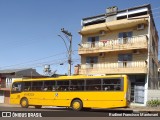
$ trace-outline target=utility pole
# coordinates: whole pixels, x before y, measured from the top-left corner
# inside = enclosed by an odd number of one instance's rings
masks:
[[[66,37],[69,41],[69,47],[68,49],[66,45],[67,51],[68,53],[68,75],[71,76],[71,69],[72,59],[72,55],[71,57],[72,53],[72,34],[66,30],[65,31],[63,27],[61,30],[61,32],[65,34]],[[64,39],[59,35],[57,36],[59,36],[64,40]],[[64,42],[66,46],[65,40]]]

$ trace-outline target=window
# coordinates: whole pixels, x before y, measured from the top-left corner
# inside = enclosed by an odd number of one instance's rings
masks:
[[[89,65],[86,67],[90,68],[94,67],[94,64],[98,63],[98,57],[96,56],[94,57],[86,57],[86,63]]]
[[[128,18],[127,17],[126,15],[124,16],[117,17],[117,20],[124,19]]]
[[[132,54],[119,54],[118,57],[118,61],[132,61]]]
[[[43,90],[46,91],[55,91],[56,89],[56,85],[55,87],[56,83],[55,85],[56,81],[44,81],[44,83]]]
[[[22,90],[22,84],[20,82],[16,82],[14,83],[13,83],[12,87],[12,91],[15,92],[21,92]]]
[[[41,81],[35,81],[37,82],[32,82],[32,91],[41,91],[43,87],[43,82]]]
[[[31,91],[31,82],[24,82],[24,91]]]
[[[119,39],[119,43],[122,44],[130,43],[131,42],[132,32],[121,32],[122,33],[119,33],[118,37]]]
[[[86,80],[86,90],[88,91],[92,90],[93,91],[100,91],[101,89],[101,79],[95,79],[93,80]]]
[[[61,81],[57,81],[57,83],[56,90],[59,91],[69,91],[69,80],[65,81],[67,80],[63,81],[65,80]]]
[[[6,86],[4,87],[9,88],[10,88],[12,84],[12,79],[10,78],[6,78]]]
[[[147,11],[143,12],[141,12],[133,14],[128,15],[129,18],[132,17],[140,16],[148,14],[147,13]]]
[[[93,25],[96,24],[103,23],[107,20],[103,19],[97,19],[99,20],[95,20],[90,22],[83,23],[83,26]]]
[[[122,80],[120,79],[103,79],[103,83],[102,88],[104,91],[118,91],[123,90],[122,84]]]
[[[90,47],[95,47],[96,46],[96,42],[100,41],[99,40],[99,36],[95,36],[97,37],[88,37],[88,41],[90,45]]]
[[[83,91],[84,89],[84,80],[71,80],[70,89],[70,91]]]
[[[119,54],[118,57],[118,63],[119,67],[131,67],[132,55],[133,54]]]

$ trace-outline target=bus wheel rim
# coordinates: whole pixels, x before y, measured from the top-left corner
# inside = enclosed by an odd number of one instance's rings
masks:
[[[80,107],[80,103],[78,102],[74,102],[73,107],[75,109],[79,109]]]
[[[22,102],[22,106],[26,106],[27,103],[24,99]]]

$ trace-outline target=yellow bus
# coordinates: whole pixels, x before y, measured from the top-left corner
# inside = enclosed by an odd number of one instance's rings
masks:
[[[35,106],[35,108],[40,108],[43,106],[53,106],[66,107],[70,107],[74,110],[79,111],[83,109],[98,108],[109,108],[122,107],[126,107],[129,105],[130,93],[130,88],[128,83],[128,79],[126,75],[112,75],[108,76],[66,76],[51,78],[41,78],[27,79],[17,80],[13,82],[11,90],[10,101],[11,104],[20,104],[22,108],[27,108],[30,106]]]

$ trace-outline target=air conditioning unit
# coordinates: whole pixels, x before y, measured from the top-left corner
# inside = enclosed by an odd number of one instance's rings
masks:
[[[98,33],[102,36],[106,34],[106,31],[103,30]]]
[[[98,55],[101,57],[105,57],[105,53],[103,52]]]
[[[144,28],[144,24],[138,24],[137,26],[137,30],[143,30]]]

